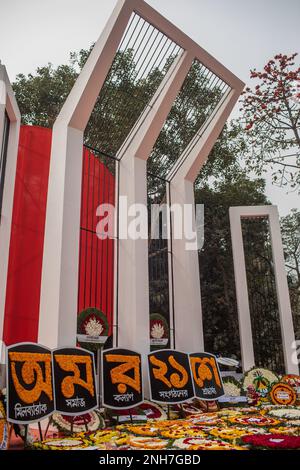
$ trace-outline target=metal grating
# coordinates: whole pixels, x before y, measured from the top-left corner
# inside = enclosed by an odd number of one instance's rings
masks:
[[[78,287],[78,314],[89,308],[94,308],[100,310],[105,316],[109,326],[109,330],[108,334],[112,336],[114,323],[117,319],[117,312],[114,312],[114,271],[115,243],[113,235],[102,239],[97,237],[96,231],[99,218],[96,214],[97,207],[101,204],[109,204],[115,207],[115,181],[116,167],[118,162],[103,155],[95,150],[91,151],[84,147],[83,156],[81,205],[80,236],[79,272]]]
[[[162,177],[166,176],[175,162],[177,161],[196,134],[201,130],[208,119],[231,88],[226,83],[197,60],[194,61],[190,70],[174,103],[149,159],[148,164],[152,172]]]
[[[150,101],[174,59],[182,49],[165,35],[138,15],[133,13],[124,34],[107,78],[99,95],[85,133],[85,143],[98,149],[115,156],[141,114]]]
[[[173,297],[173,289],[169,289],[172,284],[172,280],[169,275],[169,257],[173,255],[168,246],[168,241],[163,235],[163,224],[167,222],[162,218],[162,212],[158,216],[158,220],[159,228],[158,233],[159,237],[155,239],[151,238],[152,221],[150,212],[152,203],[160,206],[167,203],[167,195],[166,193],[169,189],[169,183],[153,175],[148,173],[147,177],[149,222],[149,246],[148,250],[149,254],[149,299],[150,321],[150,338],[151,350],[167,347],[172,347],[172,325],[174,325],[174,318],[171,319],[170,304],[170,292]],[[154,330],[158,327],[156,334],[158,333],[158,340]],[[172,300],[171,305],[174,305]]]
[[[258,218],[241,218],[244,247],[250,310],[254,352],[256,366],[265,367],[278,373],[284,373],[285,368],[284,361],[278,304],[271,244],[270,237],[269,222],[267,217]]]

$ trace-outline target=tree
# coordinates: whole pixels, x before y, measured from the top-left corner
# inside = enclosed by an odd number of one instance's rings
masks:
[[[296,67],[295,62],[296,54],[289,55],[278,54],[265,65],[263,71],[251,70],[251,78],[257,81],[256,86],[252,89],[248,87],[244,91],[242,103],[243,120],[246,140],[243,147],[247,165],[259,175],[265,170],[272,169],[274,183],[283,186],[300,189],[300,67]]]
[[[297,339],[300,339],[300,211],[293,209],[289,215],[281,218],[281,228],[285,259],[286,266],[288,274],[288,281],[290,293],[292,312],[293,310],[294,323]]]

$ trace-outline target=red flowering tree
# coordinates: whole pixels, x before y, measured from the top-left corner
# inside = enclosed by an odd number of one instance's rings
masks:
[[[259,175],[264,171],[271,168],[273,172],[273,181],[281,186],[289,185],[293,188],[300,188],[300,68],[295,65],[296,54],[289,55],[278,54],[265,65],[263,71],[251,70],[250,78],[256,80],[256,84],[252,89],[248,86],[243,93],[242,106],[243,117],[242,119],[246,137],[245,154],[247,164]]]

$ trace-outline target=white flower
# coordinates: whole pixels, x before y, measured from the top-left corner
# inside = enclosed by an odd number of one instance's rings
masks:
[[[90,336],[100,336],[102,333],[104,329],[101,323],[95,318],[93,318],[89,320],[85,327],[86,334]]]
[[[229,382],[224,382],[224,389],[225,395],[230,396],[235,396],[237,397],[241,395],[241,393],[240,389],[237,384],[233,383],[228,381]]]
[[[267,413],[270,415],[278,418],[295,419],[300,419],[300,409],[299,407],[297,408],[284,408],[272,409]]]
[[[151,329],[151,337],[156,339],[160,339],[163,338],[165,331],[164,332],[164,328],[161,324],[157,323],[154,323]]]

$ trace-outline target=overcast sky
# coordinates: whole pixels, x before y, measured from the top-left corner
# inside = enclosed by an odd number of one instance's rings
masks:
[[[150,4],[180,28],[244,81],[249,84],[249,69],[255,67],[260,68],[274,55],[279,52],[286,53],[300,52],[300,0],[147,0]],[[66,62],[70,52],[89,47],[98,37],[117,0],[0,0],[0,59],[6,66],[12,81],[18,72],[27,73],[34,72],[38,66],[51,62],[55,65]],[[295,193],[287,195],[284,189],[275,188],[268,180],[267,185],[267,193],[273,204],[277,204],[283,216],[293,207],[299,207],[299,196]]]

